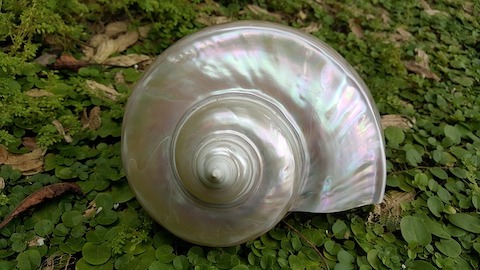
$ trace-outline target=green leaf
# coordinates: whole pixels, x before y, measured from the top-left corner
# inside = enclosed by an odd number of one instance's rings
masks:
[[[182,255],[175,257],[175,260],[174,258],[173,263],[174,269],[179,270],[186,270],[188,269],[190,265],[186,256]]]
[[[337,254],[337,258],[339,262],[345,264],[350,265],[354,263],[355,259],[355,257],[348,252],[342,249]]]
[[[432,235],[442,238],[446,239],[450,239],[452,237],[451,236],[442,226],[439,222],[432,220],[428,218],[424,218],[423,221],[428,228]]]
[[[461,135],[457,128],[455,126],[447,125],[444,128],[444,133],[446,137],[452,140],[452,142],[456,144],[460,143],[461,139]]]
[[[348,228],[345,223],[345,222],[339,219],[333,224],[332,228],[332,232],[334,233],[335,238],[340,239],[344,239],[346,232],[347,234]]]
[[[424,261],[420,261],[416,260],[418,261],[413,261],[411,267],[410,265],[409,269],[416,270],[437,270],[437,268],[428,262]]]
[[[118,216],[116,212],[112,210],[106,209],[107,210],[102,210],[95,218],[96,221],[101,225],[109,225],[114,223],[118,218]]]
[[[76,210],[71,210],[73,211],[68,211],[64,213],[63,214],[61,218],[63,222],[66,226],[71,228],[76,226],[82,223],[84,218],[83,219],[82,213]]]
[[[107,193],[98,193],[95,199],[95,203],[97,207],[97,208],[102,207],[102,210],[108,210],[112,209],[114,204],[112,195],[111,195]]]
[[[436,246],[438,250],[447,256],[454,258],[459,256],[461,253],[461,248],[460,244],[456,241],[452,239],[443,239],[435,242],[435,246]]]
[[[410,216],[406,216],[402,218],[400,223],[401,233],[403,237],[407,243],[416,243],[422,246],[426,246],[432,241],[432,237],[430,232],[427,227],[422,221],[422,220],[416,217]]]
[[[127,202],[133,198],[136,197],[128,184],[128,183],[124,183],[123,185],[113,185],[112,188],[112,192],[111,194],[115,203],[123,203]]]
[[[378,257],[379,250],[373,249],[371,249],[367,254],[367,260],[372,267],[377,270],[378,269],[380,269],[380,266],[381,262],[379,258]]]
[[[17,263],[17,266],[19,270],[33,270],[38,269],[41,263],[41,257],[40,253],[36,250],[31,249],[23,252],[18,255],[16,259]]]
[[[82,253],[83,257],[87,263],[94,265],[100,265],[105,263],[110,259],[111,255],[111,248],[107,245],[109,244],[105,243],[97,245],[93,243],[89,242],[86,242],[82,249]]]
[[[384,129],[385,136],[390,146],[397,147],[405,140],[405,135],[403,130],[401,128],[392,126],[390,126]]]
[[[467,231],[475,233],[480,233],[480,218],[467,214],[463,213],[455,213],[457,214],[450,215],[448,216],[448,220],[454,225]]]
[[[441,168],[437,167],[431,167],[433,168],[429,168],[429,171],[436,177],[442,180],[444,180],[448,179],[448,175],[446,171]]]
[[[42,220],[35,223],[34,227],[35,233],[39,235],[40,236],[45,236],[53,232],[54,228],[54,225],[52,221],[48,220]]]
[[[406,152],[406,158],[409,164],[413,166],[417,166],[419,165],[417,164],[422,162],[422,158],[418,151],[412,148],[413,149],[408,149]]]
[[[474,82],[472,78],[465,76],[459,76],[452,78],[452,80],[458,83],[463,86],[468,87],[472,86]]]
[[[441,213],[442,213],[444,209],[444,205],[441,199],[435,196],[431,196],[433,197],[429,197],[427,201],[427,205],[429,209],[432,213],[434,215],[437,217],[441,217]]]
[[[174,253],[173,255],[174,248],[169,245],[162,245],[156,249],[155,254],[155,255],[159,262],[165,263],[169,263],[172,262],[175,257],[176,257]]]

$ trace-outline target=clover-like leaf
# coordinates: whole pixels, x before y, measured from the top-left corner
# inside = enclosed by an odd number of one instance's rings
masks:
[[[84,218],[83,217],[81,212],[76,210],[71,210],[73,211],[68,211],[62,214],[62,218],[61,216],[62,221],[66,226],[71,228],[76,226],[82,223]]]
[[[107,243],[99,244],[98,245],[91,242],[86,242],[82,249],[82,253],[83,257],[87,263],[94,265],[100,265],[105,263],[110,259],[111,255],[111,249],[108,245]]]

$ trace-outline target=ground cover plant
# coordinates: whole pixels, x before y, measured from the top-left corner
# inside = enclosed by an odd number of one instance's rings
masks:
[[[228,1],[198,0],[128,0],[108,1],[3,0],[0,5],[0,217],[12,220],[0,225],[0,269],[300,269],[479,269],[480,257],[480,2],[459,0],[369,0],[355,1],[315,0],[240,0]],[[387,191],[384,203],[335,214],[292,213],[267,234],[245,244],[227,248],[210,248],[193,245],[176,238],[154,222],[145,214],[129,189],[120,160],[120,134],[124,106],[134,84],[155,55],[183,36],[209,25],[237,19],[257,19],[277,22],[301,29],[328,43],[351,63],[368,85],[383,116],[388,168]]]

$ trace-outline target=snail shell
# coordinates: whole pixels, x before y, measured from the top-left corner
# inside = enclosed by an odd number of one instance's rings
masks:
[[[241,21],[206,28],[179,41],[162,53],[137,84],[128,102],[124,119],[122,135],[122,158],[130,185],[141,205],[157,222],[182,239],[198,244],[210,246],[230,246],[245,242],[266,232],[278,223],[288,211],[335,212],[381,201],[384,193],[386,172],[383,136],[377,110],[366,86],[346,61],[328,46],[313,37],[288,27],[266,22]]]

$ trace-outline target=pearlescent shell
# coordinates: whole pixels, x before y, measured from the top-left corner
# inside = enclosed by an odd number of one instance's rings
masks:
[[[159,223],[177,236],[193,243],[210,246],[230,246],[248,241],[266,232],[278,223],[288,211],[301,211],[322,213],[340,211],[368,204],[381,202],[384,193],[386,172],[383,137],[378,114],[367,87],[347,62],[327,45],[313,37],[291,28],[272,23],[253,21],[241,21],[206,28],[179,41],[163,52],[136,85],[127,105],[122,132],[122,158],[130,185],[144,209]]]

